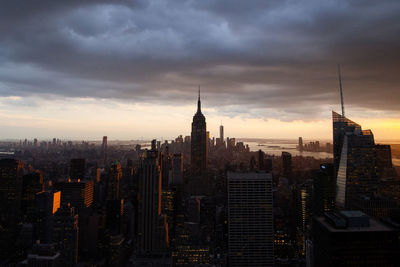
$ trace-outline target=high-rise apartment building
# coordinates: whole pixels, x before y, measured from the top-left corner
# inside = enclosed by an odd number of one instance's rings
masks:
[[[229,239],[228,243],[229,249],[228,253],[229,261],[229,266],[237,267],[242,266],[273,266],[274,261],[273,244],[274,240],[273,219],[272,175],[264,172],[256,173],[236,173],[228,172],[228,211]]]

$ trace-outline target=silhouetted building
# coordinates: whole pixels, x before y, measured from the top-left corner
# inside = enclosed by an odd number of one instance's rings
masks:
[[[53,229],[52,238],[54,243],[56,243],[57,249],[61,251],[61,259],[60,257],[61,265],[59,266],[73,266],[77,264],[78,258],[78,236],[79,232],[78,221],[78,216],[76,213],[74,208],[69,205],[61,205],[57,212],[55,212],[54,217]]]
[[[41,243],[50,243],[52,240],[52,236],[53,224],[54,220],[53,215],[60,208],[61,200],[61,191],[51,192],[53,191],[43,191],[36,194],[35,199],[35,224],[34,222],[35,229],[34,240],[40,240]]]
[[[33,222],[34,217],[35,213],[35,198],[36,194],[44,190],[44,186],[43,177],[42,173],[40,171],[36,171],[25,175],[22,178],[22,195],[21,210],[24,217],[24,221]]]
[[[400,259],[400,253],[399,238],[398,231],[390,227],[372,219],[360,211],[342,211],[338,213],[328,213],[323,217],[314,217],[313,230],[313,244],[314,266],[398,266]]]
[[[2,159],[0,162],[0,201],[1,221],[12,223],[9,219],[16,220],[19,216],[21,201],[22,181],[22,177],[24,169],[24,164],[18,160],[10,159]]]
[[[291,183],[292,181],[292,157],[290,153],[284,151],[283,153],[282,151],[282,163],[283,177],[287,178]]]
[[[107,161],[107,136],[103,136],[102,144],[101,149],[101,153],[104,166],[105,165]]]
[[[200,91],[199,89],[198,107],[197,111],[193,118],[191,136],[191,167],[194,175],[202,175],[206,172],[207,164],[207,140],[206,121],[205,117],[201,111]]]
[[[94,195],[94,181],[83,180],[77,179],[79,180],[73,180],[69,179],[68,181],[58,182],[55,186],[56,189],[61,191],[61,203],[66,205],[66,204],[70,203],[72,208],[73,207],[78,210],[78,211],[82,209],[91,207],[93,203]]]
[[[257,152],[258,154],[258,164],[259,170],[265,170],[264,162],[264,158],[265,154],[261,149]]]
[[[314,215],[320,216],[327,212],[333,211],[335,209],[336,187],[336,180],[334,174],[334,168],[333,164],[321,164],[320,169],[313,174],[313,211]]]
[[[236,173],[228,172],[228,198],[229,252],[229,266],[273,266],[274,261],[273,244],[274,240],[273,221],[272,178],[271,174],[263,173]]]
[[[173,167],[172,184],[175,185],[182,185],[183,183],[183,155],[180,153],[173,155]]]
[[[111,164],[108,177],[107,184],[107,200],[115,200],[120,199],[122,198],[121,191],[121,180],[123,175],[122,170],[121,164],[117,161],[113,161]]]
[[[138,235],[139,243],[138,247],[140,254],[149,254],[161,252],[167,247],[168,238],[167,233],[167,225],[164,225],[162,221],[161,208],[161,172],[158,155],[158,151],[145,151],[142,161],[139,189],[139,231]]]
[[[302,137],[299,137],[298,140],[298,147],[299,151],[301,151],[302,153],[303,149],[303,141]]]
[[[71,159],[70,164],[70,178],[73,179],[84,179],[85,177],[85,159],[83,158]]]

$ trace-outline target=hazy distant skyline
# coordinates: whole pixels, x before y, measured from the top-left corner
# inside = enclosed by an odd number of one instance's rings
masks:
[[[175,138],[178,134],[189,135],[192,117],[196,110],[197,84],[202,85],[202,102],[208,128],[212,136],[218,136],[218,127],[222,119],[228,137],[288,138],[331,139],[331,110],[340,111],[337,71],[338,62],[342,65],[346,116],[362,125],[364,129],[371,128],[377,139],[400,139],[400,51],[400,2],[396,0],[378,1],[339,0],[275,1],[204,0],[150,1],[6,1],[0,7],[0,138],[30,138],[99,139],[105,134],[112,139]]]

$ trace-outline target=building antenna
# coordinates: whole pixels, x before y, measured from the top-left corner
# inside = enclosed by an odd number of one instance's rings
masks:
[[[342,112],[342,116],[345,117],[344,105],[343,94],[342,82],[341,69],[340,64],[338,64],[338,68],[339,80],[340,90],[341,104]]]

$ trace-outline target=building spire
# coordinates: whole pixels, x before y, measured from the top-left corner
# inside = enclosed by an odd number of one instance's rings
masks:
[[[342,79],[341,72],[340,63],[338,66],[339,80],[340,90],[341,104],[342,112],[342,116],[345,117],[344,104],[343,96]]]
[[[198,108],[197,112],[201,112],[201,108],[200,93],[200,86],[199,84],[198,93]]]

